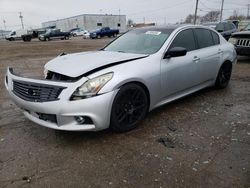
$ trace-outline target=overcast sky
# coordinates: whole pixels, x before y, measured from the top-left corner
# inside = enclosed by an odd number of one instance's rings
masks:
[[[21,25],[19,17],[19,12],[22,12],[25,26],[30,27],[41,27],[41,23],[45,21],[54,20],[80,14],[119,14],[119,8],[121,14],[127,15],[127,19],[130,18],[137,23],[143,22],[144,16],[147,23],[148,22],[155,22],[158,24],[171,23],[175,23],[185,19],[186,15],[194,13],[195,5],[196,0],[59,0],[55,1],[51,0],[0,0],[0,29],[4,28],[3,20],[6,20],[6,27],[8,30],[20,28]],[[247,4],[250,4],[250,0],[225,0],[224,13],[223,17],[224,19],[233,13],[233,9],[237,10],[239,14],[247,15]],[[198,15],[204,15],[207,11],[214,10],[220,10],[221,0],[200,0]]]

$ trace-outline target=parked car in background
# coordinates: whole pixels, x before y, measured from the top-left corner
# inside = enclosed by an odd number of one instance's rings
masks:
[[[75,37],[78,36],[83,36],[85,33],[85,36],[88,32],[88,31],[81,28],[79,28],[71,32],[71,35]]]
[[[104,27],[104,28],[97,30],[94,31],[90,33],[90,38],[94,39],[97,38],[101,38],[106,36],[109,37],[113,37],[111,36],[115,37],[119,34],[119,30],[117,29],[111,29],[108,27]]]
[[[45,34],[41,34],[39,37],[39,40],[42,41],[48,41],[54,39],[68,40],[70,37],[71,36],[69,32],[61,32],[61,30],[59,29],[51,29],[47,30]]]
[[[250,56],[250,24],[249,24],[240,32],[233,33],[229,41],[230,42],[234,45],[235,45],[236,50],[238,55],[246,56]]]
[[[226,40],[230,40],[229,39],[232,33],[237,32],[237,29],[235,25],[230,21],[224,21],[222,22],[206,23],[202,24],[205,26],[207,26],[214,29],[220,33]]]
[[[25,34],[21,36],[23,41],[26,42],[30,42],[32,39],[37,38],[41,35],[45,33],[46,33],[46,29],[45,28],[41,28],[39,29],[27,30],[29,31]]]
[[[21,30],[14,30],[9,33],[5,38],[6,40],[13,41],[18,40],[22,40],[22,35],[28,34],[28,30],[24,29],[19,29]]]
[[[90,38],[90,34],[86,29],[83,34],[83,39],[87,39]]]
[[[149,111],[177,99],[207,87],[225,88],[229,83],[233,66],[236,61],[236,53],[233,45],[228,42],[214,30],[203,26],[190,26],[172,25],[174,26],[140,28],[129,31],[99,51],[84,52],[59,56],[47,63],[44,71],[45,79],[41,80],[18,76],[13,69],[8,68],[5,80],[5,85],[12,99],[23,111],[25,116],[36,123],[53,129],[73,131],[96,131],[108,128],[121,132],[128,131],[136,127]]]

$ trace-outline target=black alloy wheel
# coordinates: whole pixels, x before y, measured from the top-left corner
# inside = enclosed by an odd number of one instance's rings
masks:
[[[137,127],[139,122],[144,118],[148,111],[149,104],[147,95],[144,89],[140,86],[136,84],[128,84],[121,87],[114,100],[111,113],[111,121],[110,128],[115,131],[118,132],[125,132],[133,129]]]
[[[226,88],[228,85],[231,77],[232,69],[232,64],[230,63],[224,63],[221,67],[218,74],[215,85],[217,87],[215,88],[221,89]]]

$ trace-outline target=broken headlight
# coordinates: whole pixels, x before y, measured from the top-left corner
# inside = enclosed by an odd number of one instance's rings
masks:
[[[79,87],[76,90],[71,97],[71,100],[78,100],[91,97],[98,95],[97,94],[106,83],[112,79],[113,75],[113,73],[107,73],[109,74],[102,75],[100,76],[89,80]]]

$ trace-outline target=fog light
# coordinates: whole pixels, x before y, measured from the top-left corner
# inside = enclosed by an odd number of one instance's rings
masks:
[[[83,125],[88,125],[93,124],[93,122],[91,118],[87,116],[76,116],[74,117],[78,124]]]
[[[85,118],[82,116],[76,116],[75,119],[79,124],[84,124],[85,122]]]

